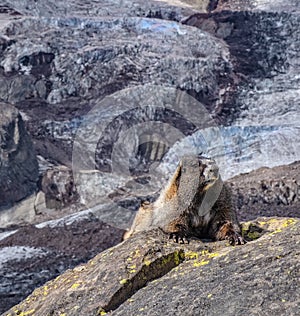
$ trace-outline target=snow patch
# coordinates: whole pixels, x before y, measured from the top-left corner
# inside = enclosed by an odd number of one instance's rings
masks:
[[[16,230],[12,230],[14,231],[11,231],[0,233],[0,241],[6,238],[11,235],[12,235],[18,231]]]
[[[5,247],[1,249],[0,250],[0,269],[2,269],[3,265],[8,262],[15,260],[18,261],[27,260],[33,257],[40,256],[38,257],[47,255],[48,251],[38,248],[29,247],[23,246],[14,246],[12,247]]]

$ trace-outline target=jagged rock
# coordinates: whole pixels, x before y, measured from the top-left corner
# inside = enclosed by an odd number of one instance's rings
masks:
[[[299,70],[300,50],[299,11],[290,13],[291,6],[287,5],[284,1],[239,1],[226,1],[227,6],[238,2],[239,7],[232,11],[225,11],[217,10],[209,14],[195,14],[187,18],[183,23],[199,28],[223,39],[228,45],[236,77],[235,86],[235,95],[227,105],[223,104],[221,111],[229,124],[222,132],[223,144],[217,152],[210,151],[225,161],[229,168],[230,177],[239,173],[246,172],[265,166],[271,167],[290,163],[300,159],[298,146],[299,132],[299,78],[296,74]],[[274,8],[272,10],[260,11],[248,8],[252,6],[264,5]],[[211,140],[209,132],[207,138]]]
[[[16,108],[11,105],[3,103],[0,103],[0,177],[0,207],[9,206],[15,202],[19,201],[33,193],[36,189],[36,184],[38,177],[38,166],[34,149],[33,148],[31,140],[24,126],[24,123],[21,116]]]
[[[244,234],[255,240],[239,247],[232,247],[223,242],[210,243],[194,240],[189,244],[175,244],[168,240],[167,236],[159,230],[155,230],[138,234],[122,243],[99,254],[87,263],[66,272],[54,280],[37,289],[25,300],[2,315],[35,314],[33,315],[103,315],[112,311],[112,315],[172,315],[176,314],[193,315],[199,314],[224,315],[225,311],[230,314],[241,315],[247,312],[268,314],[273,313],[282,315],[297,314],[299,306],[298,301],[299,291],[298,287],[299,275],[299,235],[300,226],[299,221],[291,218],[262,218],[244,226]]]
[[[117,1],[109,0],[105,0],[100,3],[88,0],[80,3],[78,0],[71,0],[67,3],[62,0],[54,1],[50,1],[42,0],[37,2],[32,0],[29,0],[25,2],[21,0],[6,0],[7,4],[6,7],[8,11],[16,10],[24,15],[33,16],[45,16],[49,17],[58,16],[112,16],[134,16],[154,18],[171,19],[179,20],[183,17],[189,15],[194,11],[192,7],[196,7],[205,11],[210,7],[209,0],[203,0],[199,1],[195,0],[188,1],[175,1],[171,0],[153,1],[148,1],[136,0],[132,1],[128,0]]]
[[[212,38],[205,38],[209,35],[181,25],[176,22],[142,18],[130,17],[123,18],[118,16],[109,18],[97,17],[85,17],[81,15],[72,18],[60,16],[53,18],[45,17],[41,19],[25,18],[13,21],[1,32],[15,43],[3,52],[2,64],[8,83],[12,88],[7,95],[0,96],[4,100],[12,98],[14,102],[22,101],[26,99],[41,97],[42,93],[31,83],[31,91],[23,91],[16,95],[12,95],[14,86],[28,87],[29,79],[39,83],[42,92],[49,87],[45,97],[51,104],[57,104],[70,98],[89,99],[97,95],[104,96],[110,93],[135,84],[153,83],[175,86],[185,90],[189,90],[207,103],[215,99],[221,79],[213,73],[230,72],[230,66],[220,50],[226,54],[226,49],[219,47],[221,43]],[[198,79],[210,81],[215,81],[213,87]],[[212,78],[202,75],[208,71],[212,74]],[[174,45],[176,45],[176,55],[172,54]],[[217,63],[216,51],[221,59]],[[29,35],[26,40],[21,37],[25,34]],[[17,80],[14,75],[17,70],[18,74]],[[185,49],[188,42],[189,50]],[[29,48],[24,52],[24,46]],[[221,68],[216,71],[215,67]],[[210,59],[205,58],[210,55]]]
[[[287,166],[281,166],[273,168],[261,168],[246,174],[240,175],[228,180],[227,183],[231,185],[234,196],[235,203],[238,210],[239,216],[242,220],[254,219],[257,215],[266,216],[295,216],[300,217],[300,175],[299,171],[300,165],[299,161]],[[250,218],[249,216],[254,209],[256,214],[252,214]]]

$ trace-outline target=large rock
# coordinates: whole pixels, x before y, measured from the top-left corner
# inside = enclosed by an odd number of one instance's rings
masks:
[[[41,189],[45,196],[45,204],[47,208],[52,209],[60,210],[65,207],[69,207],[74,204],[78,201],[78,195],[73,178],[72,171],[66,167],[62,166],[56,166],[46,171],[41,180]]]
[[[0,177],[0,207],[7,206],[19,201],[33,193],[36,189],[38,176],[38,166],[36,157],[31,140],[25,129],[23,120],[17,109],[8,104],[0,103]]]
[[[294,219],[263,218],[257,221],[244,226],[244,235],[254,238],[260,238],[243,246],[232,247],[223,242],[212,243],[193,240],[189,245],[175,244],[169,241],[166,235],[158,230],[141,233],[122,243],[101,253],[87,263],[65,273],[54,280],[35,290],[27,299],[2,315],[25,315],[104,315],[111,311],[113,315],[172,315],[176,314],[193,315],[207,314],[212,315],[242,315],[246,313],[258,314],[297,315],[299,308],[299,291],[298,284],[300,275],[299,262],[300,222]]]

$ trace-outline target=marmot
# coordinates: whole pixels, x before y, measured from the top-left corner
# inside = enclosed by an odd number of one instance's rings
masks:
[[[170,236],[174,241],[184,242],[185,238],[188,242],[190,237],[205,238],[209,238],[215,240],[229,240],[231,244],[244,244],[245,242],[241,235],[240,227],[235,210],[232,206],[231,199],[231,193],[228,186],[224,184],[219,173],[219,169],[214,159],[201,156],[188,156],[181,159],[174,174],[158,198],[154,203],[143,203],[137,213],[131,228],[123,237],[126,239],[136,232],[147,230],[154,228],[160,228]]]

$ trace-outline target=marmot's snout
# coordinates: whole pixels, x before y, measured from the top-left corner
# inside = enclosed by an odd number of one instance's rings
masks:
[[[219,169],[215,161],[216,160],[205,158],[200,158],[199,161],[199,166],[201,166],[205,165],[205,167],[203,171],[204,181],[204,183],[208,185],[209,184],[211,185],[215,183],[216,181],[220,179],[219,170]]]

